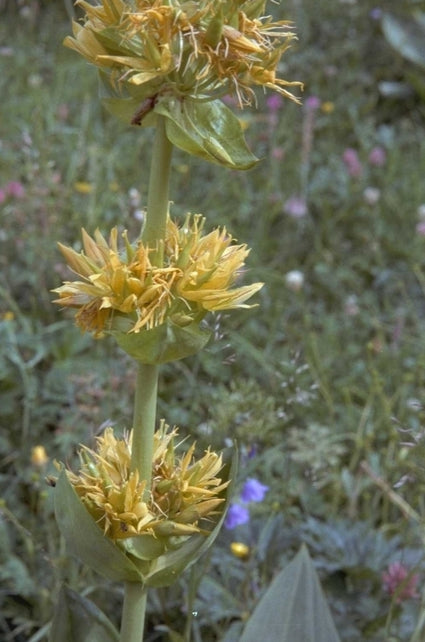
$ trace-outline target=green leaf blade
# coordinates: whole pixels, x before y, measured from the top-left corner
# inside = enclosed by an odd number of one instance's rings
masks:
[[[423,14],[417,14],[416,19],[397,16],[388,13],[383,15],[382,24],[382,28],[385,36],[390,45],[403,57],[425,69],[425,22]]]
[[[66,542],[68,551],[97,572],[109,579],[116,581],[143,581],[142,574],[135,564],[109,539],[103,535],[101,530],[84,506],[68,479],[65,469],[63,469],[56,484],[54,501],[56,519],[60,530]]]
[[[169,140],[177,147],[191,154],[232,169],[248,169],[254,166],[259,160],[250,152],[245,140],[241,123],[226,105],[220,100],[204,102],[186,98],[181,101],[169,98],[165,99],[159,98],[153,112],[166,117],[166,130]]]
[[[303,546],[292,562],[285,567],[275,578],[255,609],[249,620],[241,638],[239,642],[257,642],[262,639],[269,639],[278,642],[341,642],[336,630],[327,604],[323,595],[317,575],[308,553],[307,548]]]
[[[58,600],[49,636],[49,642],[94,642],[118,642],[119,638],[118,632],[109,620],[97,606],[88,599],[77,594],[68,587],[64,585],[60,591]]]

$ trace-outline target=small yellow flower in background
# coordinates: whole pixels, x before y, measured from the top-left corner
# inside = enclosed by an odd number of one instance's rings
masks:
[[[118,232],[115,227],[111,232],[108,243],[98,230],[92,239],[83,229],[83,251],[79,253],[61,244],[59,246],[69,266],[82,280],[68,281],[53,291],[60,296],[54,302],[67,307],[77,308],[76,323],[84,331],[93,331],[97,337],[113,327],[114,319],[124,316],[130,320],[130,332],[138,333],[143,329],[149,330],[162,324],[169,318],[178,325],[187,325],[195,321],[200,321],[206,312],[241,307],[249,307],[245,302],[262,287],[261,283],[235,288],[231,288],[239,275],[249,251],[245,245],[232,245],[232,238],[225,229],[217,229],[206,235],[202,235],[204,220],[201,215],[189,216],[181,228],[169,219],[164,246],[164,266],[160,267],[152,265],[149,257],[155,248],[148,248],[140,241],[136,247],[131,246],[124,232],[125,251],[121,253],[118,248]]]
[[[326,101],[322,103],[321,108],[322,112],[326,114],[331,114],[335,109],[335,105],[333,102],[329,101]]]
[[[2,320],[6,321],[10,321],[14,320],[15,316],[16,315],[12,312],[14,311],[6,310],[2,315]]]
[[[98,437],[96,451],[83,446],[80,452],[81,468],[78,474],[67,471],[68,478],[87,509],[106,536],[114,540],[120,540],[140,535],[150,535],[160,539],[178,535],[187,535],[204,532],[200,522],[219,513],[223,499],[218,495],[228,486],[217,477],[222,467],[222,456],[208,450],[198,461],[193,458],[195,445],[191,446],[185,455],[177,456],[174,441],[177,435],[177,429],[169,430],[165,422],[161,422],[160,429],[155,433],[152,475],[152,488],[147,494],[144,480],[139,480],[138,471],[130,471],[132,433],[120,440],[115,437],[112,428],[107,428],[102,436]]]
[[[82,181],[78,181],[74,183],[74,190],[81,194],[89,194],[94,191],[93,190],[94,188],[92,184],[88,182]]]
[[[38,445],[33,447],[31,453],[31,462],[33,466],[39,467],[43,467],[49,462],[49,458],[43,445]]]
[[[248,0],[225,0],[213,2],[209,0],[135,0],[131,3],[120,0],[102,0],[101,4],[94,6],[83,0],[78,3],[87,14],[84,24],[73,23],[73,37],[67,37],[63,43],[76,51],[107,74],[112,87],[118,90],[124,86],[141,89],[140,100],[155,100],[159,94],[180,98],[185,96],[213,99],[229,94],[235,96],[240,106],[251,103],[254,97],[252,86],[259,85],[273,90],[293,100],[298,101],[286,88],[302,83],[286,81],[277,77],[277,70],[281,57],[295,37],[288,21],[272,21],[270,17],[261,16],[265,3]]]
[[[246,559],[249,557],[250,553],[250,547],[247,545],[241,542],[232,542],[230,545],[230,549],[233,555],[238,558],[242,559]]]

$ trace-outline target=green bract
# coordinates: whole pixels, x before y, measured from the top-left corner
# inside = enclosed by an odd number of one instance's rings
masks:
[[[143,363],[154,365],[181,359],[194,354],[201,350],[207,343],[210,337],[210,332],[200,329],[196,322],[186,326],[180,326],[167,319],[163,324],[152,329],[143,331],[136,334],[124,330],[129,324],[125,318],[120,318],[124,331],[114,330],[107,332],[114,337],[121,349],[135,359]]]

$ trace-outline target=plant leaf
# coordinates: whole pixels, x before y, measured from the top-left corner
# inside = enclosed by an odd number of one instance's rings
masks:
[[[234,169],[249,169],[259,161],[250,151],[246,143],[240,121],[221,100],[216,100],[205,102],[188,98],[182,100],[166,97],[168,98],[159,98],[154,108],[154,112],[166,117],[166,130],[169,140],[176,146],[189,153],[215,163]]]
[[[104,536],[101,530],[84,506],[68,479],[65,469],[62,469],[55,488],[54,502],[56,519],[60,530],[66,542],[68,551],[77,557],[91,568],[109,579],[117,581],[143,581],[142,573],[134,563],[111,540]]]
[[[306,547],[303,546],[292,562],[279,573],[263,596],[249,619],[242,636],[239,642],[257,642],[262,639],[272,640],[276,642],[340,642],[327,604],[322,592],[318,578]]]
[[[119,638],[118,632],[109,620],[104,614],[96,605],[86,598],[79,595],[68,587],[63,585],[60,591],[49,636],[49,642],[94,642],[118,642]]]
[[[406,59],[425,68],[425,28],[423,15],[419,14],[416,19],[397,16],[387,13],[382,17],[382,28],[385,36],[390,45]]]

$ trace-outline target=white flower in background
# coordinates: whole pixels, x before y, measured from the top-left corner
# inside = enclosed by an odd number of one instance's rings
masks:
[[[370,187],[366,187],[363,193],[363,196],[365,203],[372,206],[375,205],[379,202],[381,194],[380,190],[377,188],[369,186]]]
[[[304,275],[301,271],[297,270],[293,270],[288,272],[285,276],[285,282],[287,287],[291,290],[295,292],[299,291],[303,288],[304,282]]]

